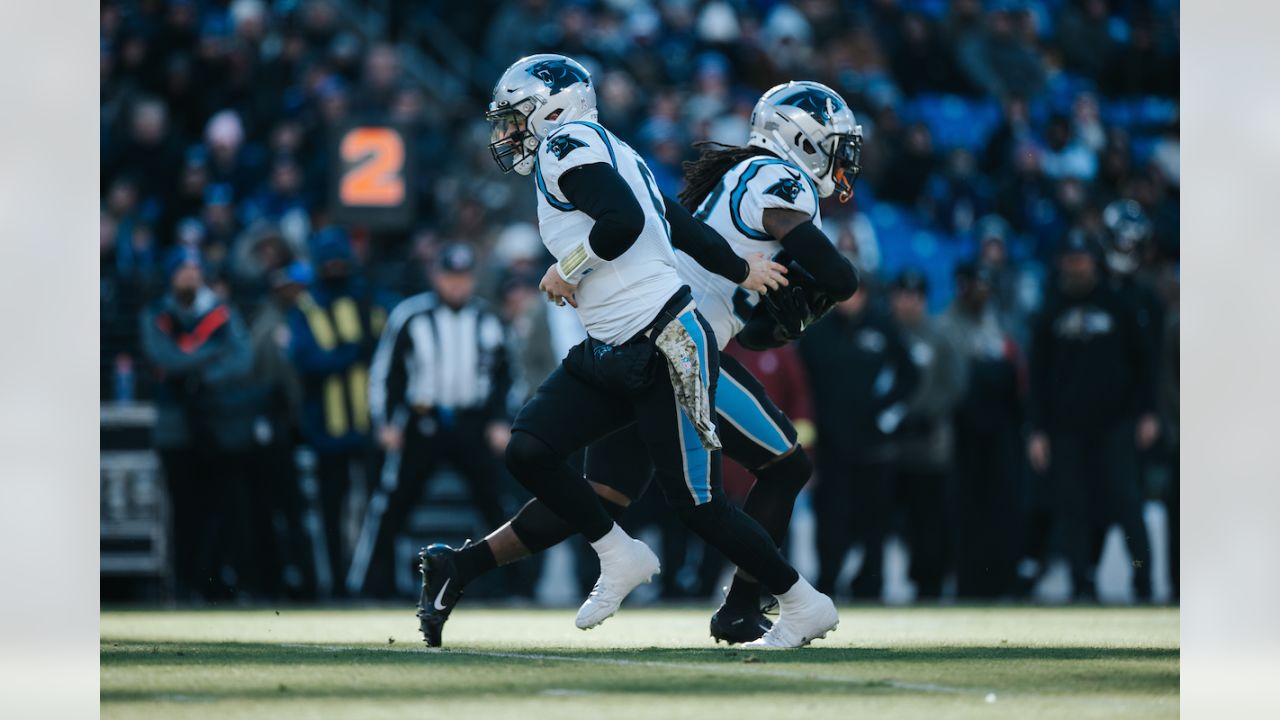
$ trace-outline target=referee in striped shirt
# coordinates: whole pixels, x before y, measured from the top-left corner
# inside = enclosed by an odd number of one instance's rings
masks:
[[[489,528],[506,521],[498,490],[502,471],[500,458],[510,436],[510,404],[514,382],[508,328],[483,300],[473,297],[476,256],[471,246],[455,243],[443,247],[431,274],[432,290],[406,299],[393,310],[381,337],[370,370],[370,407],[380,444],[389,453],[380,484],[371,497],[347,582],[349,592],[384,597],[394,595],[394,539],[441,461],[446,461],[465,478],[474,503]]]

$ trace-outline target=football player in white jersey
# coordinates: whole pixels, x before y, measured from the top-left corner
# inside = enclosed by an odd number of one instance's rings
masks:
[[[589,334],[540,387],[516,418],[506,456],[509,470],[540,502],[537,512],[555,515],[589,540],[601,561],[601,575],[575,621],[584,630],[612,616],[628,593],[659,570],[657,558],[646,545],[628,536],[613,520],[623,507],[598,493],[565,463],[569,455],[623,428],[634,427],[646,449],[657,482],[668,502],[688,527],[754,577],[778,599],[780,610],[773,647],[799,647],[835,628],[838,618],[832,600],[813,589],[785,560],[765,529],[727,501],[720,485],[720,447],[714,401],[719,359],[718,344],[677,272],[668,202],[661,196],[643,159],[596,122],[595,91],[589,74],[579,63],[560,55],[536,55],[516,61],[499,79],[487,116],[494,128],[491,149],[500,168],[536,176],[540,235],[557,262],[548,269],[540,287],[553,300],[574,306]],[[461,587],[432,581],[431,575],[466,578],[497,564],[497,553],[489,540],[440,558],[424,552],[424,584],[419,613],[429,645],[461,593]],[[523,509],[509,526],[527,548],[538,545],[521,528],[538,527]],[[728,274],[749,285],[748,265],[763,267],[735,257]],[[434,573],[436,560],[446,559],[453,572]],[[672,219],[686,228],[692,221],[676,212]]]

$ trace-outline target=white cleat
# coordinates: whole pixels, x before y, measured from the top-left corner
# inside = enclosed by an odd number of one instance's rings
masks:
[[[743,646],[747,648],[796,648],[808,645],[812,640],[824,638],[838,626],[839,619],[833,600],[819,592],[802,578],[786,593],[777,596],[779,603],[779,618],[762,637]]]
[[[575,624],[579,629],[586,630],[597,626],[616,613],[623,601],[631,591],[641,584],[650,582],[653,576],[661,571],[659,559],[645,543],[628,537],[622,545],[601,553],[601,573],[590,594],[577,613]]]

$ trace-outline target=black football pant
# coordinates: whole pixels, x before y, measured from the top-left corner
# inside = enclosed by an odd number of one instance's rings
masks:
[[[552,373],[518,415],[507,454],[508,466],[515,477],[542,502],[590,541],[605,535],[614,521],[581,474],[574,473],[565,462],[570,455],[632,424],[648,452],[658,486],[669,504],[688,527],[776,594],[789,589],[798,576],[782,557],[766,531],[726,500],[720,478],[721,451],[705,449],[691,422],[680,407],[663,358],[659,354],[657,370],[648,386],[630,392],[610,391],[571,374],[563,364]],[[719,372],[719,355],[712,330],[692,306],[674,312],[677,322],[684,324],[699,353],[699,366],[706,369],[713,399]]]

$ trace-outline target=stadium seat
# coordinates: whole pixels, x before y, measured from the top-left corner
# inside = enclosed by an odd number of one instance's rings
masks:
[[[1000,122],[1001,112],[998,102],[988,99],[969,99],[953,95],[921,95],[909,103],[904,109],[904,117],[910,122],[922,122],[929,128],[935,147],[943,151],[958,148],[977,150],[983,147]]]

